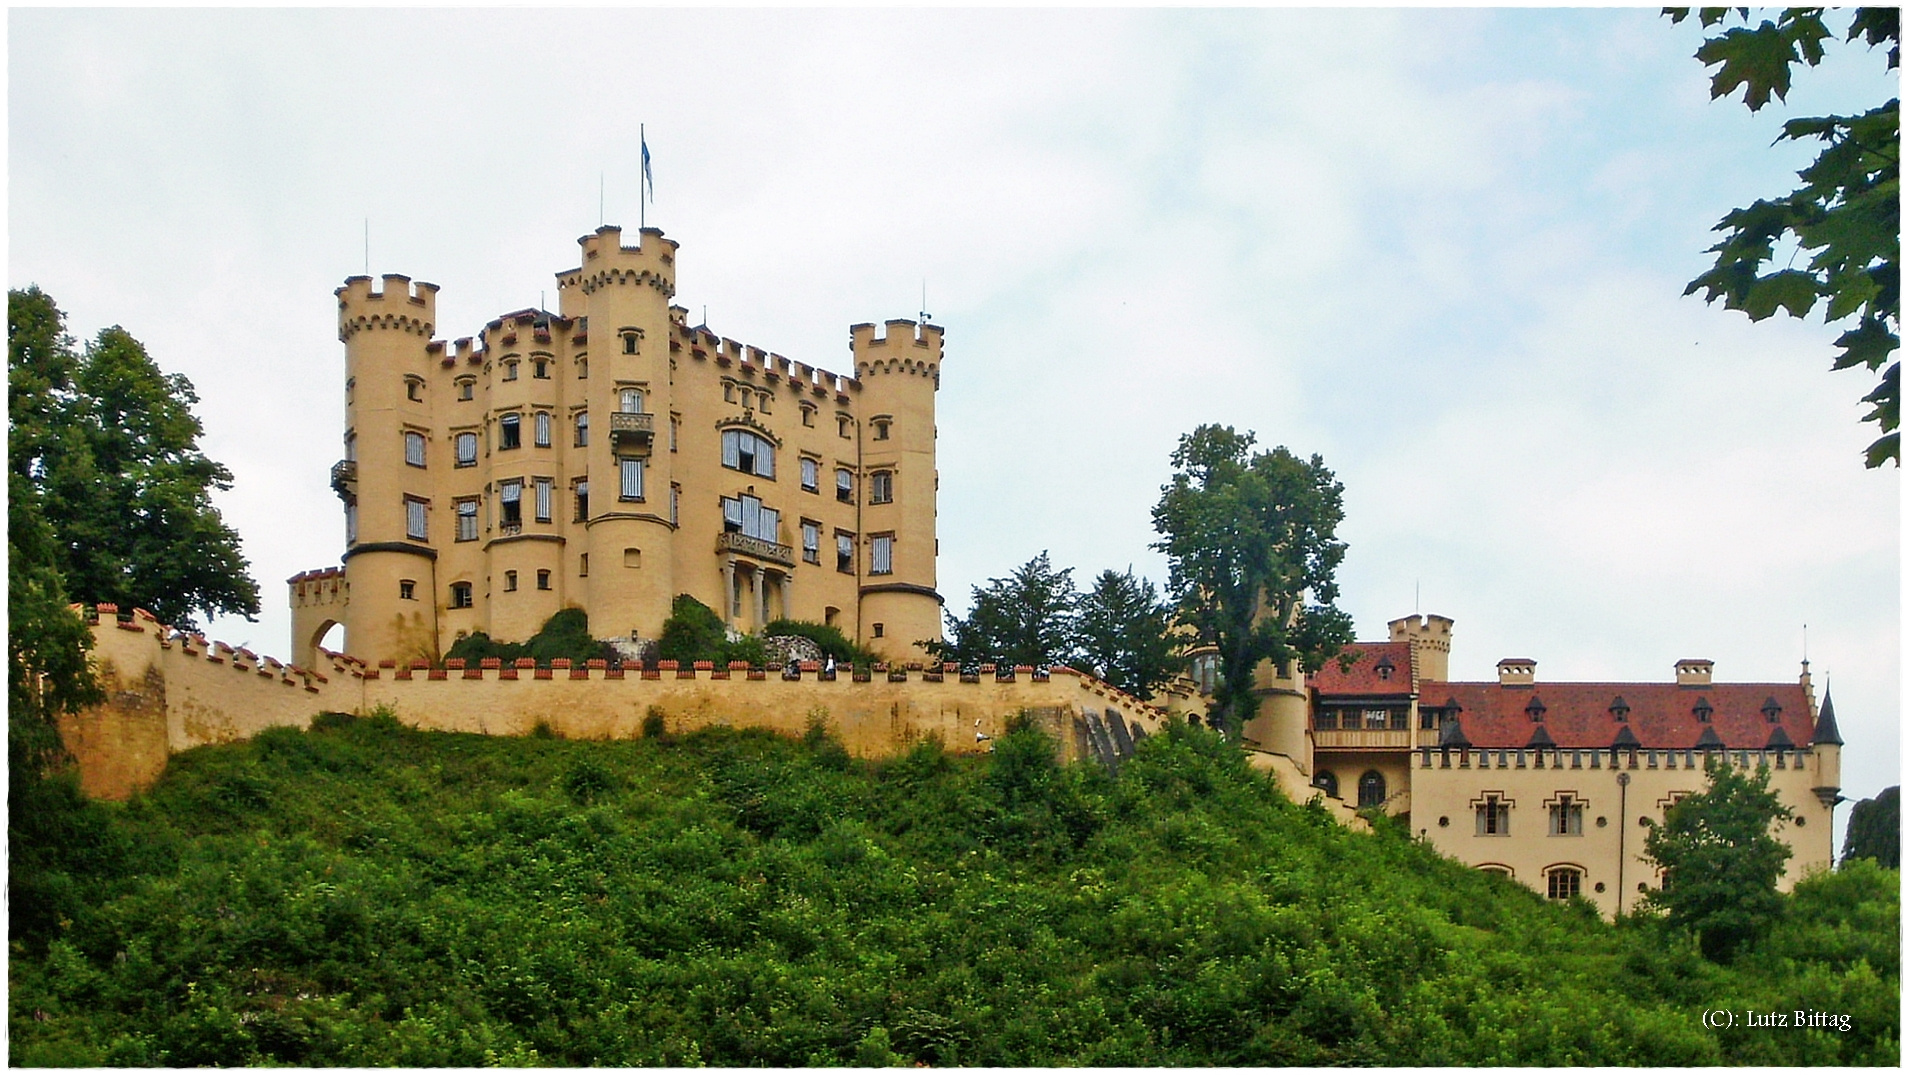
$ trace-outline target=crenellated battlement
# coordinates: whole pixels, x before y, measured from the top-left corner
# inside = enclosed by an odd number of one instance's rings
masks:
[[[908,374],[930,379],[938,389],[944,331],[940,326],[906,319],[893,319],[885,322],[883,335],[876,335],[876,326],[870,323],[851,325],[851,344],[858,376],[864,378],[879,374]]]
[[[1072,669],[910,663],[831,671],[810,661],[788,669],[659,661],[654,667],[611,668],[603,661],[537,667],[534,661],[380,662],[375,667],[348,655],[319,650],[316,671],[170,628],[142,609],[123,615],[109,603],[91,610],[73,606],[93,626],[95,661],[107,691],[107,702],[61,722],[61,735],[79,762],[83,789],[96,797],[123,798],[160,777],[171,755],[201,745],[249,738],[272,726],[307,727],[319,713],[389,711],[409,725],[432,730],[526,736],[541,723],[570,738],[630,738],[639,734],[644,713],[661,713],[672,732],[714,725],[764,728],[799,736],[813,713],[823,712],[851,751],[865,757],[893,756],[926,737],[939,737],[953,752],[983,752],[1016,713],[1032,713],[1057,738],[1064,757],[1098,756],[1110,762],[1131,753],[1133,740],[1163,731],[1173,715]],[[326,586],[334,568],[294,575],[293,584]]]
[[[558,291],[575,287],[587,295],[604,288],[619,286],[645,286],[654,288],[668,298],[675,294],[675,257],[679,244],[664,237],[658,228],[641,228],[639,246],[626,246],[621,243],[622,228],[605,224],[595,232],[579,238],[583,263],[577,268],[557,274]]]
[[[351,276],[334,292],[339,304],[339,340],[347,341],[358,332],[372,330],[396,330],[420,336],[427,341],[433,337],[436,316],[435,305],[438,285],[420,281],[413,284],[410,277],[399,274],[385,274],[382,278],[382,290],[373,290],[371,276]]]
[[[847,404],[862,387],[858,379],[842,375],[718,335],[704,327],[689,327],[678,318],[671,350],[684,353],[696,361],[707,362],[746,378],[760,375],[768,384],[783,381],[797,394],[808,393],[817,398],[834,398],[837,403]]]

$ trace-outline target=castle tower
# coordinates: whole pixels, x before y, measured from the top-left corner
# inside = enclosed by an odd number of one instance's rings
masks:
[[[605,226],[580,239],[581,265],[557,277],[562,313],[567,318],[587,318],[589,373],[584,394],[592,433],[585,455],[590,490],[589,517],[583,524],[589,571],[582,583],[593,635],[658,637],[676,591],[675,565],[679,554],[711,554],[711,550],[676,550],[671,444],[672,378],[670,299],[674,296],[677,245],[655,228],[642,229],[639,246],[623,246],[620,227]]]
[[[1390,641],[1409,641],[1416,675],[1418,680],[1449,681],[1448,668],[1453,620],[1439,615],[1418,616],[1412,615],[1388,623]]]
[[[882,336],[872,324],[856,324],[850,330],[856,375],[862,386],[859,444],[863,489],[860,531],[864,564],[860,588],[858,638],[861,643],[893,660],[920,661],[927,653],[918,643],[941,638],[941,599],[936,587],[936,526],[938,475],[936,468],[935,394],[938,389],[944,330],[939,326],[902,319],[886,321]]]
[[[1288,757],[1309,779],[1313,771],[1313,753],[1310,732],[1310,698],[1302,666],[1295,660],[1282,676],[1273,661],[1260,661],[1253,671],[1253,691],[1259,702],[1256,716],[1241,729],[1243,736],[1263,750]],[[1259,617],[1267,614],[1262,594]]]
[[[443,524],[443,511],[433,517],[432,491],[420,469],[406,465],[408,434],[429,435],[434,426],[429,345],[434,330],[436,285],[385,274],[380,291],[373,291],[370,276],[353,276],[335,291],[339,304],[339,337],[346,347],[346,429],[344,459],[333,468],[333,486],[346,503],[345,577],[347,592],[358,596],[345,605],[346,648],[352,652],[390,655],[398,659],[435,659],[438,655],[435,551],[431,546],[431,527]]]

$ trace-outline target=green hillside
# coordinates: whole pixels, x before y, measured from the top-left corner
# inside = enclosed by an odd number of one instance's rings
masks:
[[[328,718],[320,728],[183,754],[149,795],[66,820],[88,853],[26,878],[54,920],[14,932],[9,965],[13,1065],[712,1065],[1895,1064],[1898,1057],[1898,873],[1867,864],[1802,885],[1779,932],[1731,968],[1712,966],[1649,921],[1608,927],[1586,908],[1550,905],[1519,885],[1442,860],[1401,833],[1354,834],[1283,798],[1224,741],[1192,729],[1148,740],[1115,776],[1087,765],[1059,768],[1036,732],[1007,735],[990,759],[953,760],[931,744],[884,765],[855,761],[819,730],[802,742],[721,729],[672,740],[585,742],[413,732],[388,719]],[[1704,1029],[1705,1009],[1848,1013],[1852,1029]]]

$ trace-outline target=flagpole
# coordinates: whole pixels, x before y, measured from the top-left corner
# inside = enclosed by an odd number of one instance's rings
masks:
[[[648,181],[647,176],[648,172],[647,161],[646,134],[645,125],[639,123],[639,144],[642,160],[640,161],[641,173],[639,177],[639,234],[646,226],[646,216],[644,198],[644,189]]]

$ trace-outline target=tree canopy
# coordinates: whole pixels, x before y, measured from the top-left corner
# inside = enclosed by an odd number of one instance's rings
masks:
[[[1717,255],[1714,266],[1689,284],[1684,294],[1704,291],[1706,302],[1720,301],[1759,322],[1780,310],[1801,319],[1823,303],[1826,322],[1851,324],[1835,342],[1834,370],[1860,367],[1880,373],[1878,383],[1861,401],[1872,406],[1863,420],[1877,423],[1883,435],[1867,448],[1866,465],[1873,468],[1892,458],[1899,467],[1899,362],[1891,358],[1899,347],[1900,311],[1899,99],[1892,99],[1861,114],[1794,118],[1785,123],[1777,141],[1815,139],[1825,144],[1818,157],[1798,174],[1804,184],[1789,194],[1730,211],[1714,229],[1725,237],[1708,251]],[[1834,37],[1820,8],[1788,9],[1751,27],[1748,8],[1734,9],[1743,25],[1709,36],[1695,57],[1715,70],[1711,85],[1712,100],[1743,90],[1743,103],[1755,113],[1773,97],[1785,101],[1795,64],[1819,65]],[[1843,39],[1887,46],[1887,69],[1899,69],[1899,8],[1858,8],[1851,17]],[[1731,9],[1703,8],[1698,16],[1705,29],[1725,22]],[[1782,256],[1790,243],[1811,255],[1805,267]],[[1667,8],[1672,22],[1682,22],[1691,9]]]
[[[1857,859],[1870,859],[1889,869],[1899,869],[1900,820],[1899,811],[1899,785],[1884,789],[1875,799],[1864,799],[1855,804],[1850,812],[1842,859],[1844,864]]]
[[[1661,825],[1651,830],[1645,842],[1646,857],[1664,870],[1663,886],[1651,895],[1648,904],[1663,911],[1669,924],[1695,933],[1705,957],[1717,962],[1729,962],[1741,948],[1762,936],[1781,912],[1784,903],[1776,887],[1792,851],[1770,831],[1773,824],[1793,816],[1769,788],[1770,770],[1714,765],[1709,769],[1709,788],[1673,804]]]
[[[211,491],[231,488],[231,472],[198,449],[203,427],[191,409],[199,400],[186,377],[162,372],[135,338],[118,326],[106,328],[77,355],[55,302],[38,288],[9,292],[10,496],[30,496],[53,537],[53,562],[73,599],[147,608],[163,622],[189,628],[197,613],[258,613],[259,589],[248,574],[239,539],[210,501]]]
[[[1338,592],[1335,573],[1347,550],[1335,533],[1343,518],[1342,487],[1318,455],[1304,461],[1283,447],[1254,453],[1255,434],[1207,424],[1182,437],[1171,459],[1176,473],[1153,512],[1154,527],[1163,537],[1153,546],[1168,555],[1179,622],[1218,650],[1219,676],[1213,699],[1228,728],[1236,731],[1257,712],[1252,677],[1260,661],[1270,661],[1283,677],[1296,665],[1312,673],[1354,639],[1350,617],[1334,605]]]
[[[1151,699],[1156,688],[1171,679],[1180,670],[1171,609],[1150,580],[1135,575],[1130,566],[1125,572],[1103,571],[1078,602],[1076,624],[1077,662],[1087,671],[1106,682],[1143,699]]]
[[[1079,597],[1069,568],[1055,570],[1045,550],[1004,578],[994,578],[972,589],[973,606],[965,619],[949,616],[946,642],[930,643],[930,650],[938,659],[966,664],[991,663],[1005,665],[1049,666],[1070,663],[1076,656],[1076,622]]]

